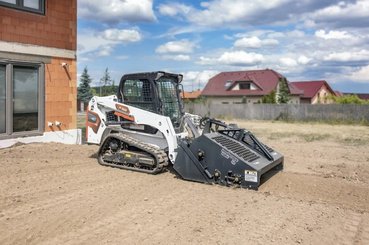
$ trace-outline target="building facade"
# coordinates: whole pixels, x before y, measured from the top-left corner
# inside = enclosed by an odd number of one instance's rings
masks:
[[[264,70],[238,71],[228,72],[222,72],[211,78],[206,85],[201,94],[209,103],[218,104],[255,104],[262,103],[263,97],[275,92],[275,96],[277,96],[279,91],[279,85],[281,80],[285,80],[287,84],[289,92],[289,97],[290,99],[288,103],[299,104],[300,102],[300,96],[303,92],[299,90],[286,80],[287,79],[277,72],[270,69],[266,69]]]
[[[36,1],[24,0],[0,0],[0,147],[6,147],[17,142],[48,142],[81,143],[81,134],[77,127],[76,108],[77,86],[76,56],[77,38],[77,0],[60,1],[56,0],[40,0]]]
[[[304,92],[301,96],[301,103],[306,104],[330,104],[335,102],[332,100],[332,96],[336,96],[336,92],[330,87],[327,81],[323,80],[318,80],[320,81],[306,81],[292,82],[293,85]]]

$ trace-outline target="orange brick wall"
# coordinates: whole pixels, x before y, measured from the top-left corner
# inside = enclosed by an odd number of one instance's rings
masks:
[[[45,131],[55,131],[73,129],[77,129],[77,117],[76,113],[77,109],[77,85],[76,78],[77,80],[76,61],[74,60],[57,58],[53,58],[51,63],[45,65]],[[53,122],[55,125],[55,121],[58,121],[62,123],[62,127],[48,127],[48,122]],[[63,62],[69,65],[68,71],[60,65]]]
[[[45,4],[45,15],[36,14],[0,6],[0,40],[14,42],[50,47],[72,50],[76,50],[76,34],[77,28],[76,24],[77,20],[77,0],[47,0]]]

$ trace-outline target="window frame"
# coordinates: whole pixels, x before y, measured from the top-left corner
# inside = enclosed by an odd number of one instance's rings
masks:
[[[43,15],[45,15],[46,4],[46,0],[38,0],[40,8],[38,9],[26,7],[24,5],[24,0],[16,0],[16,2],[15,4],[4,2],[0,0],[0,6],[6,7],[14,9],[32,13]]]
[[[0,60],[0,64],[5,66],[5,83],[6,91],[5,95],[6,99],[5,118],[6,116],[5,125],[5,133],[0,133],[0,140],[7,139],[23,137],[36,136],[43,135],[45,126],[45,67],[44,63],[34,62],[13,61],[5,60]],[[13,97],[13,82],[13,66],[30,67],[38,69],[38,129],[36,130],[30,131],[14,132],[13,127],[13,114],[14,110]]]

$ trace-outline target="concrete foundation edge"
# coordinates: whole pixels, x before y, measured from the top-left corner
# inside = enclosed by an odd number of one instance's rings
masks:
[[[41,136],[24,137],[20,138],[8,139],[4,140],[0,140],[0,148],[4,148],[9,147],[17,143],[26,143],[24,144],[33,143],[49,143],[51,142],[67,144],[81,144],[82,142],[82,133],[81,129],[75,129],[71,130],[60,131],[50,132],[46,132]]]

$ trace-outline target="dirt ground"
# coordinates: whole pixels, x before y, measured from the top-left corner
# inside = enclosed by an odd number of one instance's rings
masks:
[[[322,124],[298,124],[263,122],[237,122],[250,130],[264,142],[285,155],[285,170],[277,174],[263,184],[258,191],[207,185],[183,181],[169,171],[155,176],[99,166],[94,156],[98,146],[76,146],[57,144],[40,144],[22,145],[0,150],[0,244],[210,244],[369,244],[369,128],[362,126],[334,126]]]

